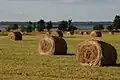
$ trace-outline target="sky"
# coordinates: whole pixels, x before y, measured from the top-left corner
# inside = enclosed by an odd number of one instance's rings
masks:
[[[29,20],[33,21],[37,21],[41,19],[43,19],[47,21],[52,20],[52,21],[56,21],[72,19],[74,21],[113,21],[115,15],[119,15],[120,13],[120,0],[0,0],[0,21],[29,21]]]

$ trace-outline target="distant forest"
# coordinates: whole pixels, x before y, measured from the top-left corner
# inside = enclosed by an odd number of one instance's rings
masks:
[[[98,24],[107,25],[112,25],[114,23],[112,21],[100,22],[94,22],[90,21],[92,22],[72,22],[73,24],[80,25],[94,25]],[[26,22],[12,22],[8,21],[10,22],[0,22],[0,25],[11,25],[15,24],[22,25],[26,25],[30,23]],[[53,22],[52,21],[53,25],[58,25],[60,23],[58,22]],[[34,23],[34,22],[33,21],[33,23]],[[47,23],[47,22],[46,21],[46,23]]]

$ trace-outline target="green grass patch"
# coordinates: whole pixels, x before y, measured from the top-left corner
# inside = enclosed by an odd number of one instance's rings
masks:
[[[23,40],[21,41],[17,41],[9,40],[8,37],[2,36],[0,38],[0,80],[115,80],[120,80],[120,68],[119,66],[113,67],[86,67],[80,66],[78,62],[77,62],[74,53],[75,55],[76,48],[79,43],[87,39],[91,39],[90,38],[89,36],[70,36],[64,37],[68,45],[68,53],[74,55],[68,55],[62,56],[64,55],[52,56],[41,56],[37,51],[37,37],[33,36],[23,36]],[[118,58],[117,63],[120,64],[120,35],[104,35],[102,39],[107,42],[113,45],[116,49],[118,54]]]

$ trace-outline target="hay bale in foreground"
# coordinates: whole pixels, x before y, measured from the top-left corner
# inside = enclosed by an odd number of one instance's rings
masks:
[[[13,40],[22,40],[22,36],[21,32],[15,31],[17,32],[10,32],[8,35],[9,38]]]
[[[42,34],[40,37],[38,47],[38,52],[42,55],[63,55],[67,54],[67,44],[65,40],[61,38],[58,37],[45,34]]]
[[[62,31],[53,31],[49,34],[52,36],[61,37],[63,37],[63,35]]]
[[[90,34],[90,36],[95,37],[102,37],[102,35],[101,31],[92,31]]]
[[[116,49],[111,45],[105,42],[96,40],[87,40],[89,41],[85,41],[79,44],[76,52],[76,59],[79,61],[80,65],[93,66],[112,66],[116,64],[117,56]]]

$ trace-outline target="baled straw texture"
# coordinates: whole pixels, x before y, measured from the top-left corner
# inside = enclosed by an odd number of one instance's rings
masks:
[[[18,31],[14,32],[10,32],[8,35],[9,38],[13,40],[22,40],[22,36],[21,32],[16,32]]]
[[[101,31],[93,31],[89,34],[93,37],[102,37],[102,35]]]
[[[67,54],[67,44],[65,40],[61,38],[58,37],[45,34],[42,34],[40,37],[38,46],[38,50],[41,55],[63,55]]]
[[[49,34],[52,36],[61,37],[63,37],[63,35],[62,31],[53,31]]]
[[[83,41],[83,42],[79,44],[76,52],[76,59],[78,60],[81,65],[94,66],[111,66],[116,64],[117,56],[116,49],[111,45],[105,42],[96,40],[86,40],[88,41]]]

